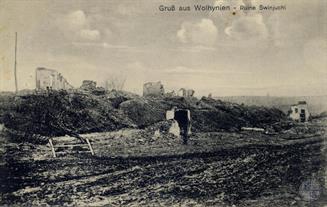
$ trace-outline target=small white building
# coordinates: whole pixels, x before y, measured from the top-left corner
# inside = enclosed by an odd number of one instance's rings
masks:
[[[299,101],[298,104],[294,105],[291,106],[290,114],[289,115],[292,120],[300,122],[307,122],[309,120],[310,114],[309,112],[307,103],[304,101]]]

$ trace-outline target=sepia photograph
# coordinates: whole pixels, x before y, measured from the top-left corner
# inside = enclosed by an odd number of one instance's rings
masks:
[[[327,207],[327,0],[0,0],[0,206],[110,206],[225,207]]]

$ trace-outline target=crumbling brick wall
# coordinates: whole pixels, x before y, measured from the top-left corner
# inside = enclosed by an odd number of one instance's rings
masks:
[[[163,83],[162,85],[160,81],[158,82],[149,82],[144,84],[143,87],[143,96],[163,96],[164,94],[165,93]]]

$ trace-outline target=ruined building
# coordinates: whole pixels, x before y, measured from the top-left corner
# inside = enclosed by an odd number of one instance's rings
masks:
[[[165,96],[168,97],[172,97],[176,96],[176,92],[173,90],[171,91],[166,93]]]
[[[89,80],[83,80],[82,84],[80,88],[80,89],[88,91],[92,91],[96,89],[96,87],[97,83],[95,81]]]
[[[143,87],[143,96],[163,96],[164,94],[165,93],[163,83],[162,85],[160,81],[156,82],[149,82],[144,84]]]
[[[193,97],[193,96],[195,92],[193,89],[189,89],[181,88],[178,92],[178,96],[187,97]]]
[[[55,70],[53,69],[49,69],[41,67],[38,67],[36,70],[36,89],[42,90],[51,89],[56,90],[67,89],[71,89],[73,88],[63,76]]]
[[[85,92],[91,93],[95,95],[103,95],[107,92],[106,91],[104,87],[99,87],[98,88],[97,83],[96,81],[88,80],[83,80],[82,85],[81,84],[80,89],[84,91]]]
[[[307,122],[309,120],[310,114],[309,112],[307,103],[304,101],[299,101],[298,104],[294,105],[291,106],[290,113],[289,115],[291,119],[295,120],[293,121],[303,122]]]

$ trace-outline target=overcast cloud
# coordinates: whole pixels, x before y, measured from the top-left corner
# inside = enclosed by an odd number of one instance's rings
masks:
[[[81,0],[67,1],[62,0],[52,1],[35,1],[1,0],[0,7],[0,90],[14,90],[13,68],[14,60],[14,33],[18,31],[18,76],[20,89],[35,87],[35,68],[41,66],[55,69],[62,73],[72,85],[79,87],[83,79],[92,79],[101,84],[111,75],[121,75],[126,77],[126,90],[141,93],[143,81],[162,81],[169,91],[180,87],[193,88],[198,96],[211,93],[216,96],[231,95],[304,95],[327,95],[326,20],[327,0],[243,0],[159,1],[146,0],[104,1],[100,0],[88,1]],[[238,7],[242,5],[258,5],[262,3],[277,5],[286,3],[287,11],[272,12],[236,11],[235,16],[231,12],[162,12],[158,10],[159,5],[219,5],[224,4]]]

